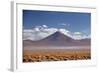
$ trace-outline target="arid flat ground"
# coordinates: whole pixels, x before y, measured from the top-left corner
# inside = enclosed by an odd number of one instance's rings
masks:
[[[85,49],[87,48],[83,49],[85,48],[81,49],[83,48],[79,49],[39,49],[35,50],[37,49],[33,50],[29,50],[25,49],[23,51],[23,61],[24,63],[31,62],[35,62],[50,61],[60,61],[75,60],[84,60],[91,59],[91,50],[89,48]]]

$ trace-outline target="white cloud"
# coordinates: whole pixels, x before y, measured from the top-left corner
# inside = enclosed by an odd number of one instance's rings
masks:
[[[77,40],[80,39],[82,39],[82,33],[80,32],[74,32],[73,34],[73,38]]]
[[[73,34],[73,38],[77,40],[88,38],[90,38],[90,35],[87,35],[80,32],[74,32]]]
[[[69,31],[65,29],[60,29],[58,30],[64,33],[68,33]]]
[[[68,24],[63,23],[61,24],[60,25],[66,26]]]
[[[52,33],[58,31],[58,29],[56,28],[46,28],[48,29],[45,29],[43,30],[49,33]]]
[[[47,25],[41,25],[45,28],[47,28]]]
[[[74,32],[75,35],[81,35],[83,33],[79,32]]]
[[[57,28],[45,28],[42,26],[37,26],[33,29],[24,29],[23,34],[23,38],[24,40],[28,39],[33,40],[39,40],[44,38],[52,34],[58,30]]]
[[[71,24],[62,23],[58,25],[65,26],[69,27],[70,25]]]
[[[36,31],[40,31],[40,29],[36,27],[36,28],[33,29]]]
[[[56,32],[57,31],[59,31],[68,36],[74,39],[78,39],[77,40],[86,38],[90,38],[90,35],[84,35],[83,33],[79,32],[70,32],[70,31],[63,28],[59,29],[55,28],[48,28],[48,26],[44,25],[40,26],[36,26],[35,28],[31,29],[24,29],[23,34],[23,38],[24,40],[28,39],[33,40],[40,40]]]
[[[72,37],[71,34],[71,32],[65,29],[59,29],[59,31],[66,35],[70,37]]]

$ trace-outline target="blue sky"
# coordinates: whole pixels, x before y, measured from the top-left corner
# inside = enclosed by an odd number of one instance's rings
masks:
[[[43,11],[29,10],[23,10],[23,27],[24,29],[28,29],[31,28],[29,29],[36,27],[34,26],[39,26],[46,25],[50,28],[53,28],[51,27],[56,28],[63,28],[71,31],[72,32],[82,32],[86,34],[90,34],[91,24],[91,15],[90,13],[86,13],[72,12],[62,12],[48,11]]]

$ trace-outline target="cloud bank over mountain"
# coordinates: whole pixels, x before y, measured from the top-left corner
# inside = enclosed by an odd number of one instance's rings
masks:
[[[86,38],[90,38],[90,34],[88,35],[81,33],[83,32],[77,32],[79,31],[75,32],[72,32],[63,28],[58,28],[60,29],[56,28],[51,28],[46,25],[41,25],[43,26],[37,26],[32,29],[23,29],[23,40],[27,40],[27,39],[35,41],[38,40],[40,40],[47,37],[48,36],[56,32],[57,31],[59,31],[64,34],[76,40],[85,39]],[[64,23],[63,25],[65,25]]]

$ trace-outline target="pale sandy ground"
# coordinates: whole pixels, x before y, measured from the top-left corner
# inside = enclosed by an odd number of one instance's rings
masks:
[[[30,47],[24,48],[23,53],[23,62],[26,62],[24,63],[29,62],[34,62],[49,61],[59,61],[74,60],[82,60],[91,59],[91,52],[90,47],[85,47],[87,46],[83,47],[73,47],[75,48],[71,47],[34,47],[33,50],[31,46],[31,49],[27,49]]]

